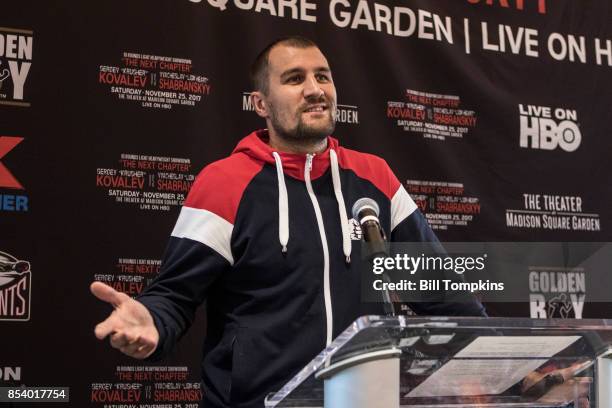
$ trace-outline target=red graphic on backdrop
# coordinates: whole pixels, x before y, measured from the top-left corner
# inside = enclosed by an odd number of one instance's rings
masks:
[[[460,139],[476,127],[477,116],[475,111],[462,108],[460,96],[439,94],[406,89],[405,94],[407,101],[388,101],[386,114],[388,118],[393,120],[399,128],[407,132],[419,134],[428,139],[445,140],[450,137]]]
[[[24,188],[20,183],[4,165],[0,161],[0,187],[19,189],[23,190]],[[0,136],[0,159],[7,155],[11,150],[24,140],[24,138],[18,137]]]
[[[523,11],[525,8],[525,0],[467,0],[469,4],[474,4],[483,3],[490,6],[497,6],[505,8],[514,8]],[[546,0],[527,0],[527,3],[531,5],[537,5],[537,9],[540,14],[547,14]]]
[[[211,93],[211,84],[208,78],[195,72],[191,59],[152,55],[129,52],[123,52],[122,63],[116,66],[110,65],[99,65],[98,81],[100,84],[109,85],[110,93],[117,95],[117,99],[137,101],[145,108],[170,109],[174,106],[195,106]]]
[[[131,154],[122,154],[119,160],[120,168],[96,168],[96,186],[106,189],[108,196],[114,197],[116,203],[137,204],[140,210],[157,210],[168,211],[173,207],[178,207],[182,204],[195,179],[195,175],[189,173],[192,165],[190,159],[184,158],[166,157]]]
[[[94,274],[94,280],[103,282],[117,290],[130,296],[136,296],[140,294],[146,286],[148,286],[159,272],[161,264],[161,260],[149,259],[119,258],[114,273],[100,273]]]
[[[466,187],[461,183],[455,183],[443,181],[407,180],[406,188],[417,205],[424,214],[431,227],[436,230],[446,230],[450,227],[466,227],[478,217],[481,211],[481,205],[479,197],[471,196],[466,193]]]
[[[198,407],[198,402],[203,398],[200,383],[195,381],[192,374],[187,366],[116,366],[115,379],[108,378],[100,382],[91,383],[91,398],[92,406],[102,406],[106,408],[135,406],[138,402],[140,407],[181,407],[185,408]]]

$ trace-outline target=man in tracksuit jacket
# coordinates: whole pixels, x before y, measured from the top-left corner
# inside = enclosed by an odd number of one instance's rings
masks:
[[[374,199],[380,207],[379,219],[387,237],[397,242],[438,240],[415,204],[383,159],[344,148],[331,135],[335,124],[336,92],[327,60],[315,44],[299,36],[274,42],[258,56],[252,70],[255,89],[252,96],[256,112],[267,121],[267,129],[254,132],[239,142],[230,156],[207,166],[199,175],[183,206],[170,240],[158,278],[135,300],[98,282],[92,285],[93,294],[115,306],[113,314],[95,328],[99,339],[110,336],[111,345],[136,358],[156,358],[168,353],[193,321],[196,308],[206,299],[207,327],[202,368],[205,407],[262,407],[264,398],[270,392],[276,391],[358,317],[365,314],[383,314],[382,305],[361,303],[361,283],[359,267],[360,244],[349,212],[354,202],[363,197]],[[410,306],[416,313],[431,315],[484,315],[482,305],[475,300],[467,303],[415,303]]]

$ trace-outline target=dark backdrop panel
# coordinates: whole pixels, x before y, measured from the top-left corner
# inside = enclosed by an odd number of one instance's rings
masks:
[[[104,281],[134,296],[156,275],[166,241],[193,177],[207,164],[228,154],[244,135],[265,125],[248,104],[248,67],[260,48],[281,35],[302,34],[318,42],[329,59],[338,91],[339,121],[335,134],[345,146],[378,154],[386,159],[426,215],[442,241],[611,241],[610,182],[609,96],[612,89],[612,6],[607,2],[527,1],[523,10],[494,3],[451,0],[296,2],[308,9],[304,13],[286,8],[282,17],[276,1],[177,1],[165,0],[91,3],[65,0],[42,3],[31,1],[7,1],[0,21],[0,263],[7,271],[26,260],[31,268],[0,287],[8,306],[0,311],[3,381],[31,385],[69,385],[72,406],[161,403],[194,404],[199,398],[199,359],[206,324],[202,315],[171,356],[159,363],[141,363],[124,357],[95,340],[92,327],[110,311],[87,292],[92,280]],[[591,302],[586,294],[584,310],[560,316],[537,316],[528,302],[488,305],[491,315],[535,317],[610,317],[610,306]],[[376,20],[375,6],[390,13],[389,24]],[[544,137],[550,137],[552,149],[539,148]],[[558,203],[570,200],[580,205],[561,209]],[[169,83],[188,88],[180,90],[163,88]],[[435,31],[436,24],[451,29]],[[520,144],[530,134],[526,147]]]

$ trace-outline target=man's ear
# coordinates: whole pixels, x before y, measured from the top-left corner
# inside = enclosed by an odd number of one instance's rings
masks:
[[[269,115],[268,110],[268,106],[263,94],[259,91],[254,91],[250,93],[251,102],[256,112],[260,117],[267,118]]]

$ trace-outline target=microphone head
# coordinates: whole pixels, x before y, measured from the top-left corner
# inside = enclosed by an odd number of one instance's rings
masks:
[[[368,209],[374,212],[377,218],[379,215],[379,207],[377,203],[372,198],[364,197],[357,200],[354,204],[352,208],[352,212],[353,218],[359,221],[359,215],[364,209]]]

